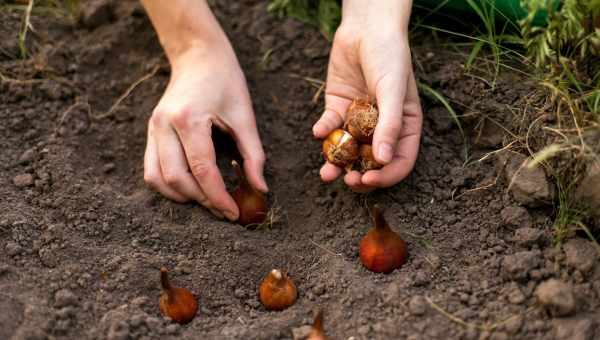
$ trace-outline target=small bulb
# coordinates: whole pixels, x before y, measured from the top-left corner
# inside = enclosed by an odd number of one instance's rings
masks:
[[[389,273],[403,265],[406,261],[408,253],[406,243],[398,234],[391,229],[383,217],[383,213],[379,207],[373,206],[372,211],[374,222],[374,227],[361,239],[359,253],[362,264],[371,271],[379,273]]]
[[[327,161],[337,166],[344,168],[353,164],[358,158],[358,144],[351,134],[341,129],[336,129],[328,135],[323,144],[323,154]]]
[[[159,307],[162,314],[170,318],[177,323],[184,324],[190,322],[196,315],[198,307],[197,299],[189,290],[182,288],[172,286],[169,280],[167,270],[164,266],[160,270],[160,275],[162,290],[159,300]]]
[[[297,298],[297,290],[295,284],[288,276],[277,269],[273,269],[265,278],[260,285],[259,294],[261,303],[265,306],[266,309],[278,311],[283,310],[293,305]]]
[[[357,99],[352,102],[347,112],[346,130],[360,142],[363,143],[372,143],[373,134],[377,124],[379,113],[377,107],[366,100],[361,99]]]
[[[323,312],[324,311],[320,310],[315,317],[311,330],[306,340],[326,340],[328,339],[324,332],[323,323]]]
[[[369,144],[361,144],[359,151],[360,158],[359,159],[361,172],[366,172],[366,171],[379,169],[383,166],[375,160],[372,150],[372,146]]]
[[[237,222],[243,226],[254,225],[259,225],[265,221],[267,214],[267,202],[264,194],[252,186],[244,175],[240,166],[235,160],[231,162],[235,170],[239,180],[239,186],[233,191],[232,196],[239,209],[239,216]]]

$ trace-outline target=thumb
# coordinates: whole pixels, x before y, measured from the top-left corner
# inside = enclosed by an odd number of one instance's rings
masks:
[[[402,126],[403,105],[406,92],[407,81],[407,77],[401,77],[400,74],[392,74],[388,73],[378,80],[375,90],[375,94],[379,110],[379,115],[378,122],[373,137],[374,158],[380,163],[385,165],[392,161]]]
[[[257,189],[265,193],[269,190],[265,180],[263,172],[264,168],[265,156],[257,129],[255,119],[249,119],[233,127],[233,131],[235,136],[238,149],[244,161],[243,167],[247,178],[250,184]]]

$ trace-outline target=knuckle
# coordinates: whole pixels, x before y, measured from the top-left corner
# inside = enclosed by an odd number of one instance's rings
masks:
[[[144,175],[144,182],[148,185],[153,188],[157,188],[156,187],[158,183],[158,177],[156,174],[149,172],[145,172]]]
[[[192,110],[189,108],[184,106],[184,107],[178,109],[171,113],[170,117],[170,121],[173,126],[177,128],[184,128],[188,125],[190,120],[192,116]]]
[[[170,186],[177,185],[180,181],[181,177],[179,172],[173,171],[165,171],[163,174],[163,178],[166,184]]]
[[[206,160],[200,159],[194,159],[196,160],[191,160],[189,164],[190,168],[190,170],[195,178],[200,179],[206,178],[210,173],[212,168],[211,164]]]
[[[336,45],[342,48],[349,48],[354,46],[357,39],[357,35],[345,26],[341,24],[336,31],[334,37],[334,41]]]

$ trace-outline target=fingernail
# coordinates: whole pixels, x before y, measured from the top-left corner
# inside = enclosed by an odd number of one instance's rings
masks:
[[[228,220],[233,221],[237,220],[237,215],[230,211],[226,210],[225,209],[224,214],[225,216]]]
[[[388,163],[392,160],[392,153],[393,151],[391,145],[387,143],[380,143],[379,149],[378,150],[378,154],[381,161],[387,164]]]

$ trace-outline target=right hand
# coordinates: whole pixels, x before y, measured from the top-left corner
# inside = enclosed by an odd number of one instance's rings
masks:
[[[237,220],[239,213],[237,205],[228,192],[216,163],[215,151],[211,136],[211,127],[215,125],[233,137],[244,160],[244,170],[249,181],[254,187],[263,192],[269,191],[263,176],[263,168],[265,157],[257,129],[253,111],[245,79],[231,46],[227,42],[210,48],[195,46],[171,61],[172,73],[167,89],[153,112],[148,125],[148,136],[144,164],[144,179],[153,188],[169,198],[179,202],[194,200],[207,208],[219,218],[225,217],[232,221]]]

